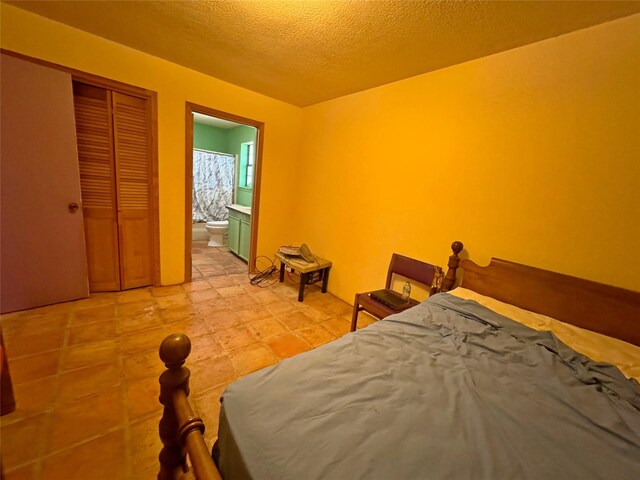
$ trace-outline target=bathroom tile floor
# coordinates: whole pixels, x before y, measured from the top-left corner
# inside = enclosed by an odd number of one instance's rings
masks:
[[[352,306],[329,294],[322,294],[317,286],[307,287],[304,303],[297,302],[297,282],[294,278],[262,288],[250,285],[246,265],[225,248],[208,248],[205,242],[193,242],[193,281],[187,284],[92,295],[86,299],[3,315],[1,321],[18,410],[1,418],[2,463],[6,480],[31,479],[151,479],[157,477],[157,458],[161,445],[157,431],[162,409],[158,401],[158,377],[163,368],[157,353],[161,341],[170,333],[183,332],[190,336],[193,350],[186,364],[192,372],[190,404],[206,423],[206,441],[210,447],[216,439],[220,396],[229,383],[246,374],[338,338],[349,331]],[[361,328],[374,321],[371,317],[362,314],[358,322]]]

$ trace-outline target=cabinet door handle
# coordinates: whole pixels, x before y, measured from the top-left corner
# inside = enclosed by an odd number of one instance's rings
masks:
[[[77,203],[73,202],[68,204],[68,209],[70,213],[75,214],[79,208],[79,206]]]

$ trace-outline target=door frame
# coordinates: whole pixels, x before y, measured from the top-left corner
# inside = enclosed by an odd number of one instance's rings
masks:
[[[192,200],[193,178],[193,136],[194,128],[193,113],[198,113],[257,128],[256,141],[256,148],[251,213],[251,233],[248,266],[250,273],[255,271],[258,232],[259,208],[263,147],[264,143],[264,122],[255,120],[186,101],[185,165],[185,269],[184,282],[190,282],[192,278]]]
[[[159,223],[159,192],[158,169],[158,121],[157,92],[96,75],[58,64],[5,49],[0,49],[4,53],[28,61],[71,74],[72,80],[98,87],[145,99],[149,102],[148,122],[150,126],[151,144],[151,173],[152,179],[151,206],[153,271],[152,276],[153,286],[159,286],[161,277],[159,240],[160,236]]]

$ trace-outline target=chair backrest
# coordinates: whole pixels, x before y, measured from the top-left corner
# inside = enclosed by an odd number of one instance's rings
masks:
[[[386,289],[390,289],[393,274],[400,275],[428,286],[432,286],[435,275],[442,275],[442,268],[422,261],[394,253],[392,256],[388,271],[386,282]]]

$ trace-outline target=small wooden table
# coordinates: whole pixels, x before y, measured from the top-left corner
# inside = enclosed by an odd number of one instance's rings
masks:
[[[300,284],[299,288],[298,301],[302,303],[304,296],[304,290],[305,286],[322,281],[322,293],[326,293],[328,283],[329,273],[332,263],[328,260],[317,257],[315,262],[309,263],[299,257],[292,257],[278,253],[275,253],[276,257],[280,262],[280,274],[279,281],[283,283],[284,279],[285,265],[292,272],[297,271],[300,275]]]

